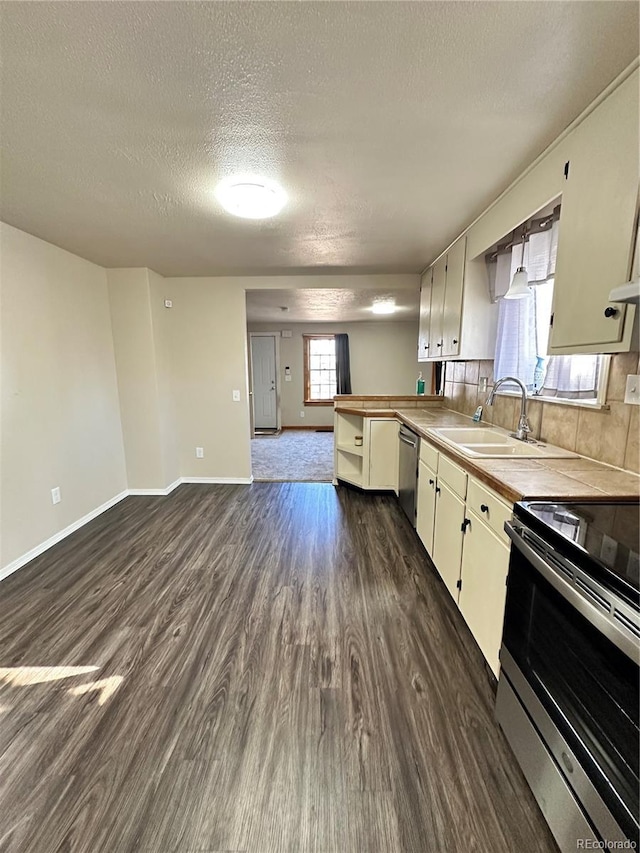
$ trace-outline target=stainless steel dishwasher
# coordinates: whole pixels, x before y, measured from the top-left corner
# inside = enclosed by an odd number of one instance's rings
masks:
[[[399,501],[412,526],[416,526],[416,499],[418,466],[419,446],[420,439],[418,435],[404,425],[401,425],[399,431]]]

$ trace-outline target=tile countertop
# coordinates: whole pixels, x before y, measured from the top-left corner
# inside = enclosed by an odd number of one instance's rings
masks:
[[[526,498],[559,500],[563,499],[595,501],[627,500],[640,498],[640,476],[584,457],[573,458],[517,459],[471,459],[457,452],[448,445],[427,434],[426,429],[450,426],[475,427],[471,418],[443,408],[382,410],[370,409],[350,409],[340,406],[336,410],[372,417],[395,416],[431,443],[447,456],[511,503]],[[478,427],[487,426],[479,422]]]

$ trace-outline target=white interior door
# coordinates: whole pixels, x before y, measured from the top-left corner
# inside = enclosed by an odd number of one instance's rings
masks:
[[[254,417],[254,429],[277,429],[277,383],[276,360],[276,346],[275,335],[251,335],[252,374]]]

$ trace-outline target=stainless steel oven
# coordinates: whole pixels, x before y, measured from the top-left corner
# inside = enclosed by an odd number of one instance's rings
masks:
[[[512,543],[509,569],[496,715],[561,849],[635,849],[639,840],[639,655],[640,625],[638,599],[639,504],[554,504],[546,502],[524,502],[515,506],[513,520],[505,526]]]

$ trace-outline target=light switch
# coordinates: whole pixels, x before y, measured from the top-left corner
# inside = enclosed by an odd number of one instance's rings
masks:
[[[624,402],[631,404],[640,405],[640,376],[634,375],[628,375],[627,378]]]
[[[233,390],[232,393],[232,400],[235,402],[240,402],[240,391],[238,390]]]
[[[196,447],[196,458],[204,458],[204,451],[203,447]]]

